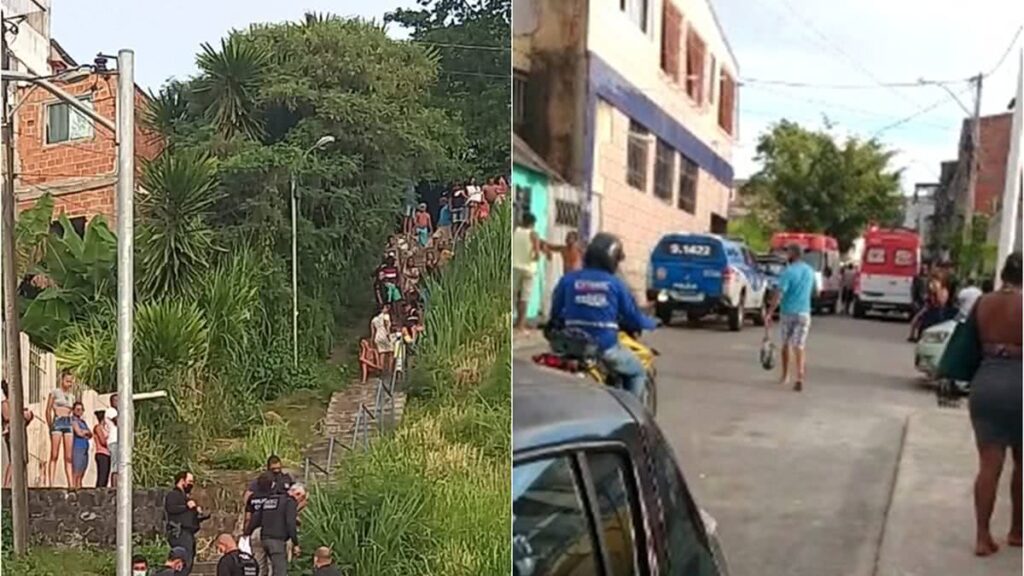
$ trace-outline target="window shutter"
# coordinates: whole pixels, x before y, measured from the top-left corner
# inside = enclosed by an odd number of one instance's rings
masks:
[[[671,2],[665,1],[664,6],[661,53],[661,67],[675,82],[679,82],[680,31],[682,18],[680,11]]]

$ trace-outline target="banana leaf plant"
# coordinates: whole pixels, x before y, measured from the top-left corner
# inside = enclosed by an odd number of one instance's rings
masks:
[[[34,276],[33,284],[43,290],[26,302],[21,320],[23,330],[39,345],[52,349],[58,344],[61,333],[73,323],[88,317],[98,307],[114,298],[116,289],[116,238],[102,217],[94,217],[86,227],[84,236],[78,236],[66,214],[58,218],[63,230],[47,239],[45,254],[26,271]]]

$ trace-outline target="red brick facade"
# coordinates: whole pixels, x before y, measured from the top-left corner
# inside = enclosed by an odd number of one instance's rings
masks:
[[[19,211],[28,208],[43,194],[49,192],[54,198],[55,216],[66,212],[70,217],[104,215],[112,225],[114,220],[116,169],[116,148],[114,134],[105,127],[93,125],[92,136],[55,143],[46,143],[48,106],[59,102],[57,98],[41,88],[24,87],[20,90],[17,117],[17,190]],[[60,87],[77,97],[90,96],[95,112],[113,121],[116,117],[117,74],[94,74],[84,79]],[[136,115],[135,148],[137,175],[144,160],[155,158],[163,148],[160,139],[145,129],[142,121],[149,98],[138,88],[135,97]]]
[[[1012,113],[981,117],[980,138],[981,145],[978,160],[979,169],[976,183],[975,204],[975,212],[989,216],[993,215],[1003,194],[1012,127]]]

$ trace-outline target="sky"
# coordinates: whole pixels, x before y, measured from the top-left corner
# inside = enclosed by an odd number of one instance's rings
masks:
[[[774,80],[812,84],[857,85],[865,89],[796,88],[747,82],[740,88],[740,138],[733,158],[737,177],[746,177],[758,169],[753,157],[757,136],[782,117],[820,128],[827,115],[837,136],[854,135],[867,136],[937,103],[934,108],[879,134],[886,145],[898,152],[893,167],[904,169],[904,191],[911,191],[915,182],[937,181],[940,161],[955,158],[961,121],[966,113],[940,87],[880,88],[878,82],[915,82],[919,79],[960,79],[993,69],[1024,19],[1024,0],[711,0],[739,62],[741,79]],[[378,19],[395,7],[415,5],[415,0],[304,0],[300,3],[265,0],[179,0],[175,2],[111,0],[97,11],[95,3],[78,0],[53,0],[52,34],[78,61],[88,61],[98,52],[114,53],[122,47],[135,49],[137,83],[155,91],[170,77],[185,78],[195,73],[195,56],[202,42],[216,43],[229,30],[255,23],[301,19],[306,10]],[[983,84],[982,114],[1003,112],[1013,95],[1016,71],[1016,50]],[[947,84],[970,110],[974,98],[966,81]],[[392,28],[388,33],[401,38],[404,31]]]
[[[195,58],[202,43],[207,42],[217,45],[229,30],[245,28],[251,24],[301,20],[306,12],[332,13],[342,16],[358,16],[383,22],[383,15],[397,7],[415,7],[415,0],[303,0],[299,2],[276,0],[178,0],[171,2],[152,0],[107,0],[99,10],[96,2],[80,0],[53,0],[51,34],[78,62],[87,63],[98,53],[116,54],[119,49],[128,48],[135,50],[136,81],[141,87],[155,91],[171,77],[183,79],[196,73]],[[395,27],[388,32],[394,37],[402,37],[403,31]]]
[[[889,148],[899,152],[892,166],[904,169],[903,191],[912,191],[914,182],[936,182],[941,161],[956,158],[961,123],[967,113],[940,87],[882,88],[879,83],[961,79],[994,69],[1024,19],[1024,2],[1017,0],[742,0],[711,0],[739,63],[741,78],[816,84],[866,85],[867,89],[798,88],[747,82],[740,89],[740,141],[733,157],[738,178],[748,176],[758,168],[754,159],[757,136],[782,117],[810,127],[824,128],[824,115],[835,125],[833,132],[840,137],[851,135],[865,137],[941,101],[935,108],[877,135]],[[1015,92],[1018,53],[1016,47],[999,68],[983,81],[982,115],[1004,112]],[[966,81],[947,84],[970,111],[975,99]]]

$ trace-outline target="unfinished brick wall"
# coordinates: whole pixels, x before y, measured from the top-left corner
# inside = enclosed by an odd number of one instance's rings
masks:
[[[17,114],[17,154],[19,199],[18,208],[22,210],[32,206],[41,192],[49,190],[54,197],[55,214],[66,213],[70,216],[92,216],[103,213],[112,224],[115,201],[115,188],[105,183],[79,186],[73,191],[67,191],[69,182],[116,175],[116,148],[114,134],[105,127],[94,126],[91,137],[56,143],[46,143],[47,107],[58,102],[57,98],[41,88],[25,87],[19,91],[20,107]],[[60,86],[75,96],[91,95],[94,111],[114,122],[116,118],[117,77],[113,74],[93,74],[85,79]],[[142,90],[136,89],[135,99],[136,113],[135,147],[137,180],[140,175],[144,161],[159,156],[164,143],[145,127],[144,119],[149,100]]]
[[[69,218],[82,217],[89,219],[98,215],[103,215],[110,226],[114,226],[115,186],[107,186],[74,193],[53,196],[54,204],[54,219],[65,213]],[[19,199],[17,207],[19,212],[31,208],[35,203],[36,199]]]
[[[981,118],[981,144],[978,160],[979,169],[977,179],[975,201],[975,211],[990,216],[994,214],[997,206],[1003,194],[1012,125],[1012,112],[998,115]]]

